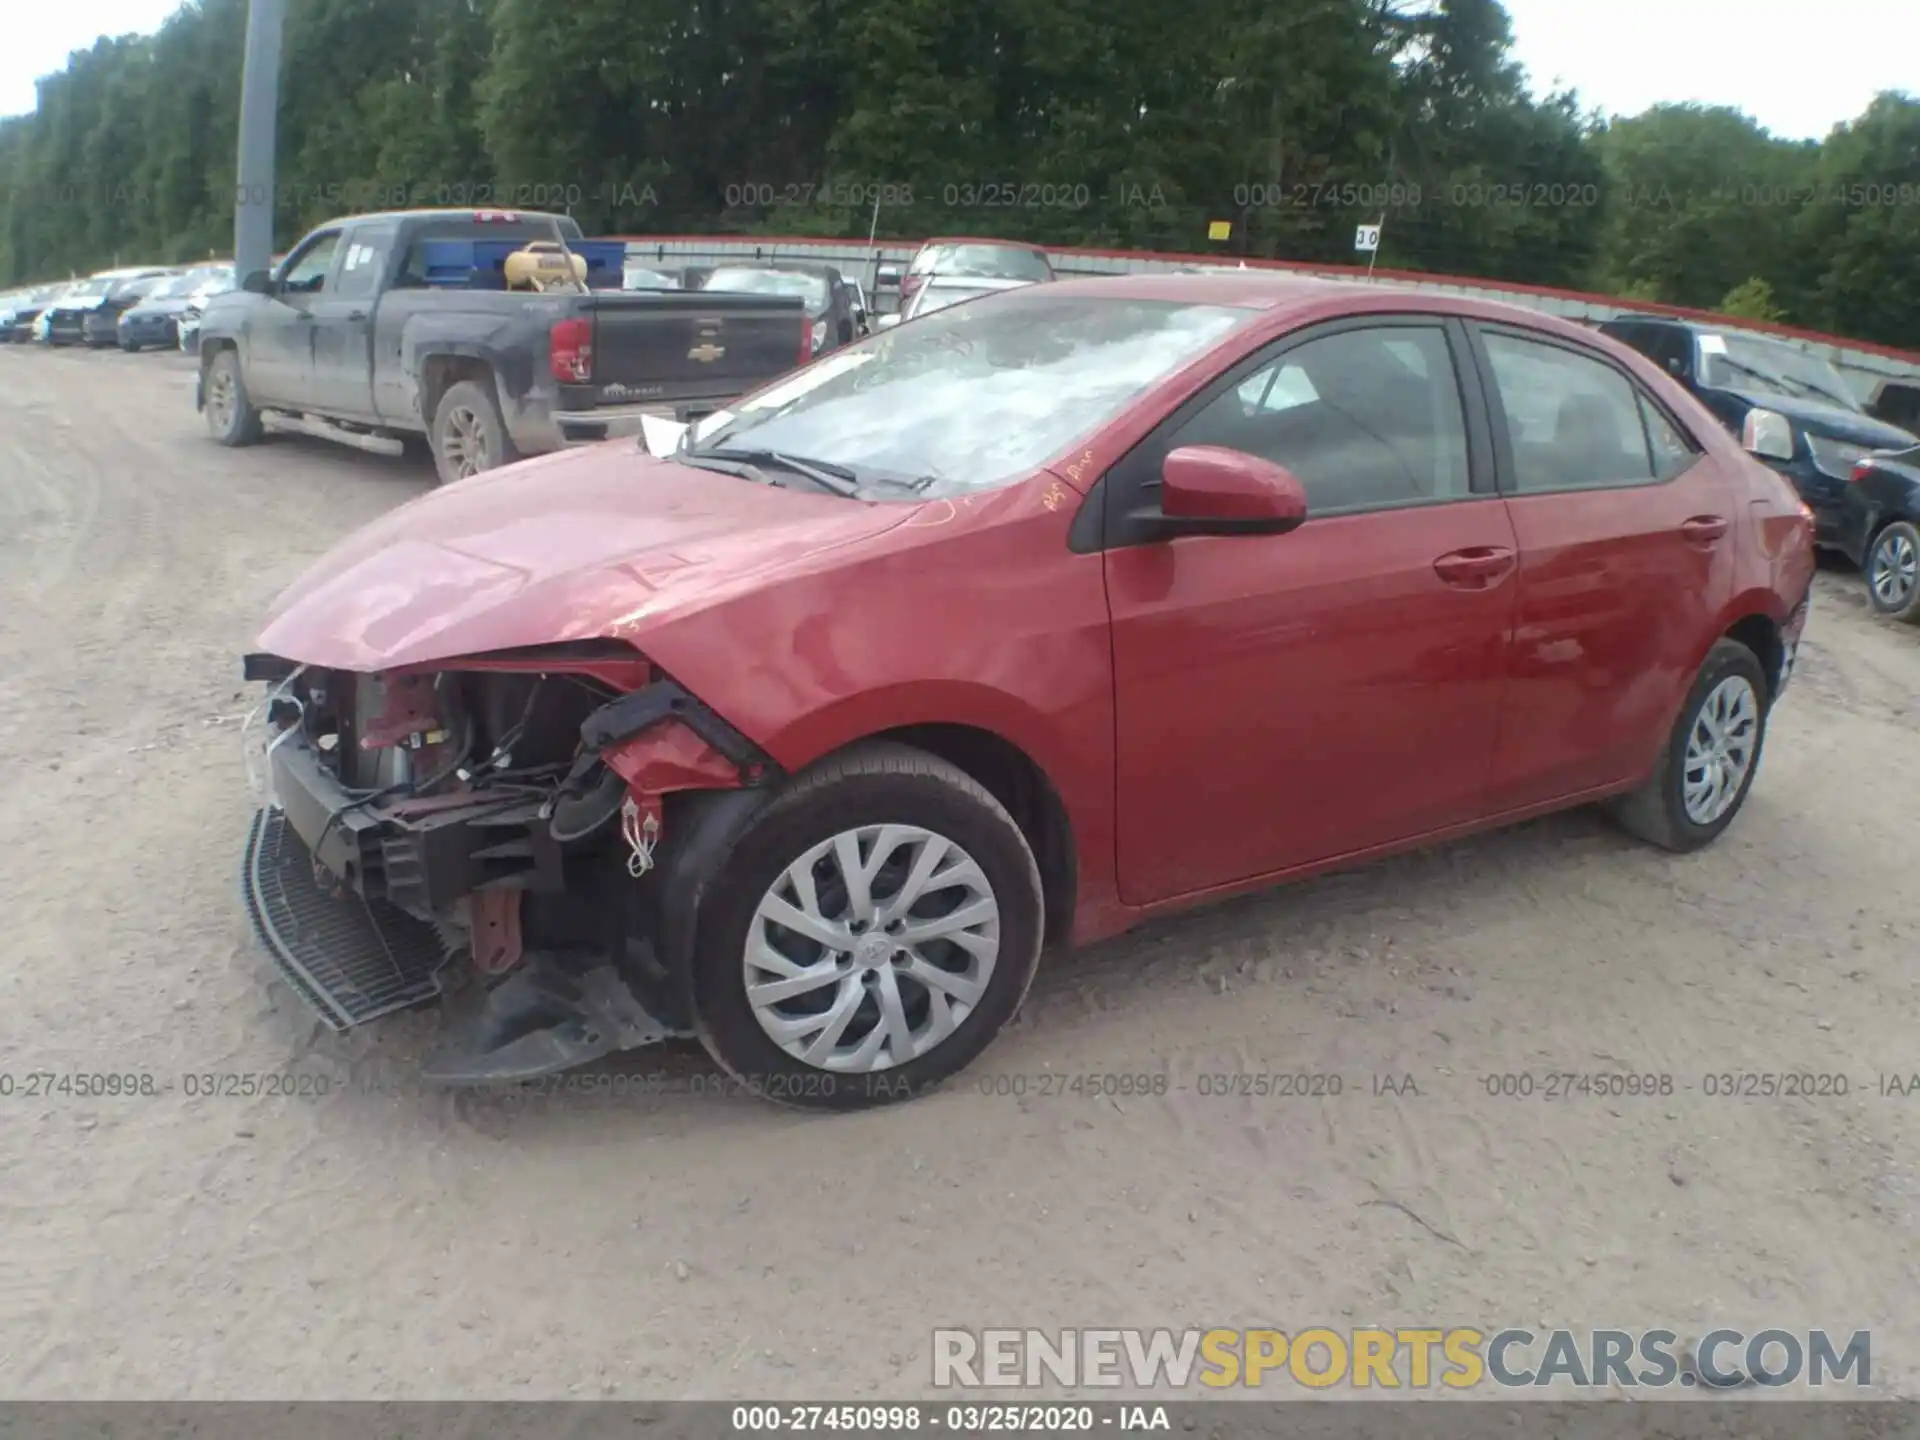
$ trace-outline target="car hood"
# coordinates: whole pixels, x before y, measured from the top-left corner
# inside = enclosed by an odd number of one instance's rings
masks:
[[[423,495],[352,535],[311,566],[275,602],[259,639],[260,649],[295,662],[365,672],[429,663],[478,652],[607,637],[628,640],[642,648],[650,625],[714,604],[782,576],[832,566],[843,552],[903,524],[919,507],[912,503],[871,502],[767,485],[647,456],[630,440],[613,440],[484,473]]]
[[[137,318],[150,316],[161,317],[176,315],[184,311],[191,302],[186,296],[141,302],[128,307],[125,313],[128,318]]]
[[[1749,406],[1775,411],[1805,430],[1817,435],[1882,448],[1899,448],[1912,445],[1916,438],[1903,429],[1842,407],[1805,399],[1740,390],[1728,390]]]

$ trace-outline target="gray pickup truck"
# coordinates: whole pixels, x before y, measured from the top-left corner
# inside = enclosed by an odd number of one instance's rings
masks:
[[[602,264],[614,242],[586,241],[572,218],[528,212],[433,210],[362,215],[329,222],[305,236],[273,271],[244,276],[239,289],[211,299],[201,320],[197,403],[215,440],[231,446],[254,443],[268,427],[299,430],[377,451],[429,448],[444,482],[537,453],[639,432],[643,414],[683,423],[697,419],[812,357],[811,318],[792,296],[620,291],[621,264]],[[535,242],[566,248],[607,274],[560,290],[508,290],[497,256]]]

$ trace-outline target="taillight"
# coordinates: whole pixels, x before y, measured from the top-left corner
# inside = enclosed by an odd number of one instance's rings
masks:
[[[798,357],[798,364],[805,367],[813,357],[813,323],[809,315],[803,309],[801,313]]]
[[[556,321],[550,328],[550,369],[555,378],[566,383],[585,383],[591,381],[593,357],[591,320],[580,317],[574,317]]]
[[[1854,463],[1849,479],[1851,484],[1864,480],[1873,468],[1870,460],[1861,460]]]

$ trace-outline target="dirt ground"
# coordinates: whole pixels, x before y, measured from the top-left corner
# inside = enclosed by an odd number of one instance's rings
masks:
[[[711,1069],[694,1046],[625,1057],[610,1073],[678,1076],[671,1092],[503,1098],[423,1091],[408,1079],[435,1021],[409,1015],[342,1038],[320,1029],[256,950],[237,898],[237,865],[250,804],[238,740],[238,658],[275,591],[336,538],[427,486],[422,468],[299,439],[229,452],[203,438],[183,358],[4,349],[0,363],[0,1091],[0,1395],[37,1398],[906,1397],[929,1393],[932,1326],[1322,1325],[1872,1329],[1877,1392],[1920,1396],[1919,1100],[1881,1094],[1881,1076],[1920,1072],[1914,869],[1920,634],[1872,619],[1851,573],[1823,572],[1794,689],[1776,715],[1760,781],[1742,818],[1708,853],[1669,858],[1580,813],[1233,904],[1045,964],[1022,1019],[944,1094],[883,1112],[825,1119],[698,1092]],[[1674,1093],[1646,1098],[1494,1098],[1488,1080],[1522,1071],[1671,1074]],[[186,1075],[290,1070],[331,1079],[328,1098],[189,1098]],[[1708,1073],[1784,1071],[1846,1076],[1845,1097],[1726,1099],[1706,1094]],[[1339,1098],[1221,1098],[1198,1078],[1232,1071],[1338,1074]],[[1040,1075],[1167,1074],[1163,1098],[1042,1097]],[[158,1094],[123,1099],[24,1091],[29,1073],[153,1075]]]

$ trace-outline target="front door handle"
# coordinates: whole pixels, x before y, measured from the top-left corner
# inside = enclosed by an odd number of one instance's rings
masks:
[[[344,318],[350,322],[361,322],[367,320],[367,312],[362,310],[355,310],[347,313]]]
[[[1709,545],[1720,540],[1727,532],[1730,523],[1723,517],[1704,515],[1690,518],[1681,524],[1680,531],[1687,540],[1696,544]]]
[[[1488,589],[1498,584],[1513,570],[1515,562],[1514,551],[1504,547],[1470,547],[1441,555],[1434,560],[1433,568],[1443,582],[1456,588],[1469,589]]]

